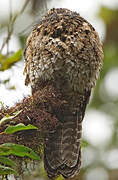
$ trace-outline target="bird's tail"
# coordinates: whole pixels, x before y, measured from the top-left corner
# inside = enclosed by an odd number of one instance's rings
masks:
[[[50,178],[54,178],[56,176],[60,174],[64,176],[63,177],[67,178],[72,177],[79,172],[81,164],[81,149],[80,144],[82,129],[82,117],[77,113],[75,114],[65,115],[62,117],[63,121],[61,123],[57,128],[55,131],[56,132],[49,133],[45,140],[44,155],[44,165],[48,175]]]

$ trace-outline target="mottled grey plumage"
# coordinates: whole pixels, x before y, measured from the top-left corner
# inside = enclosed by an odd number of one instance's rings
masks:
[[[50,132],[47,136],[45,140],[44,155],[44,165],[49,177],[53,178],[59,174],[62,174],[65,178],[72,177],[80,170],[81,160],[81,154],[80,143],[82,127],[82,122],[87,104],[90,96],[91,90],[95,85],[98,78],[99,72],[101,67],[103,56],[102,47],[97,33],[91,24],[90,24],[77,13],[69,10],[59,8],[61,9],[54,9],[50,10],[40,22],[40,23],[36,25],[27,40],[27,44],[26,49],[24,54],[25,58],[25,67],[26,79],[25,83],[26,85],[30,83],[32,88],[32,93],[33,93],[49,84],[53,86],[56,90],[62,94],[65,100],[69,101],[69,106],[68,110],[62,113],[60,112],[56,115],[61,123],[57,128],[55,132]]]

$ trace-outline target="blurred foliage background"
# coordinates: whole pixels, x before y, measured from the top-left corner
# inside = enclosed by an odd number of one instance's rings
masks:
[[[96,11],[96,17],[100,19],[103,25],[105,30],[104,35],[101,34],[103,43],[104,55],[104,60],[103,65],[100,76],[95,89],[83,123],[83,131],[82,154],[82,168],[80,174],[72,180],[118,180],[118,3],[112,2],[112,6],[108,6],[104,4],[99,4],[99,10]],[[20,69],[21,67],[23,71],[23,61],[22,54],[24,50],[26,39],[34,24],[36,24],[46,11],[51,7],[56,7],[56,0],[20,0],[20,4],[14,0],[5,0],[3,9],[1,10],[0,19],[0,86],[0,93],[2,97],[4,94],[1,87],[5,86],[3,87],[9,91],[16,96],[15,92],[17,89],[16,84],[11,83],[11,76],[6,75],[10,71],[12,71],[14,67],[17,70],[19,63],[21,63]],[[41,163],[36,171],[26,175],[26,179],[43,180],[48,179],[43,168],[43,163]],[[8,11],[5,15],[5,5],[8,6]],[[59,0],[63,8],[64,0]],[[57,180],[63,179],[62,177],[58,177]],[[12,175],[9,179],[14,179]],[[8,99],[5,94],[4,98]],[[79,0],[78,4],[82,2]],[[95,2],[97,4],[99,0]],[[78,6],[78,12],[79,10],[79,4]],[[24,86],[23,84],[19,86]],[[98,28],[102,28],[102,26]],[[76,8],[76,2],[75,5]],[[86,13],[86,7],[85,10]]]

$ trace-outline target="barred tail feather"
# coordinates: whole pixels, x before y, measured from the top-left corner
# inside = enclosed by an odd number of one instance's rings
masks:
[[[74,116],[67,116],[63,117],[63,123],[58,127],[57,128],[55,132],[48,134],[48,137],[46,137],[44,152],[44,165],[46,170],[49,177],[52,178],[60,174],[62,174],[65,178],[72,177],[79,172],[81,164],[81,149],[80,144],[82,128],[82,123],[77,117],[77,116],[72,115]]]
[[[63,177],[67,178],[74,177],[78,172],[79,174],[81,163],[81,149],[80,142],[81,144],[82,126],[82,121],[84,117],[86,106],[88,104],[91,92],[92,91],[85,92],[85,95],[82,97],[78,108],[72,108],[67,112],[58,114],[62,114],[58,117],[61,124],[56,128],[55,132],[49,133],[45,140],[44,153],[44,165],[48,175],[50,178],[54,178],[56,176],[60,174],[64,176]],[[76,114],[74,110],[74,109],[76,109]]]

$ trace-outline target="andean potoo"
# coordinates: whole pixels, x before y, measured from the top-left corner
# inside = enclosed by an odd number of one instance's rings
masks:
[[[26,77],[25,84],[27,85],[30,83],[33,94],[38,90],[51,86],[68,102],[68,108],[60,112],[56,112],[55,116],[57,117],[60,122],[59,126],[53,131],[48,133],[44,141],[44,166],[46,170],[49,177],[53,178],[60,174],[67,178],[75,176],[80,170],[81,162],[81,149],[80,145],[82,130],[82,121],[84,117],[86,106],[88,104],[92,88],[94,87],[98,78],[102,63],[103,57],[102,45],[101,45],[99,37],[93,26],[89,23],[77,13],[66,9],[61,8],[55,9],[55,8],[48,11],[48,12],[42,19],[34,28],[28,38],[24,55],[25,59],[25,69]]]

